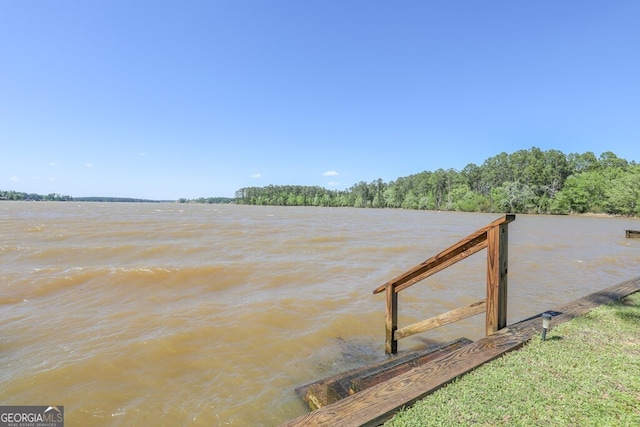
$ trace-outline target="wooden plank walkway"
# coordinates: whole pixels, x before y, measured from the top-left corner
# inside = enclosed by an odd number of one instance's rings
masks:
[[[391,418],[402,407],[406,407],[459,377],[483,364],[521,347],[534,336],[541,333],[542,326],[540,314],[505,328],[495,334],[472,343],[448,354],[353,395],[283,424],[283,427],[306,426],[376,426]],[[550,328],[579,316],[597,307],[623,298],[640,290],[640,276],[584,297],[551,311],[555,314],[550,324]]]
[[[380,383],[423,364],[427,363],[473,342],[465,338],[461,338],[450,343],[433,345],[420,350],[409,352],[368,365],[345,372],[296,388],[296,392],[309,406],[311,410],[316,410]]]

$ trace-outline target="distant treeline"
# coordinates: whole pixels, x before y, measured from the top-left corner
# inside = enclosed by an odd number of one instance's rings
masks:
[[[290,185],[240,188],[233,198],[215,197],[192,199],[179,198],[179,203],[233,203],[254,205],[393,208],[482,212],[542,213],[546,214],[603,213],[619,215],[640,216],[640,164],[617,157],[612,151],[603,152],[598,158],[593,152],[565,154],[557,150],[544,151],[534,147],[509,154],[505,153],[489,158],[481,165],[469,164],[460,171],[452,169],[421,172],[386,183],[380,179],[367,183],[362,181],[345,190],[331,190],[323,187]],[[67,201],[130,202],[174,202],[142,199],[107,197],[73,197],[54,193],[42,195],[0,190],[0,200]]]
[[[520,150],[511,154],[503,153],[485,160],[482,165],[469,164],[460,171],[453,169],[421,172],[386,183],[380,179],[370,182],[360,182],[343,191],[331,190],[317,186],[274,186],[241,188],[236,193],[236,203],[253,205],[314,206],[388,208],[484,212],[541,213],[549,214],[600,213],[640,216],[640,165],[618,157],[613,152],[604,152],[598,157],[592,152],[566,155],[557,150],[544,151],[534,147],[527,150]]]
[[[157,203],[176,202],[173,200],[154,200],[134,198],[112,197],[75,197],[71,199],[74,201],[93,202],[120,202],[151,203]]]
[[[212,197],[206,198],[202,197],[197,199],[191,199],[181,198],[177,201],[180,203],[193,203],[214,204],[224,204],[235,203],[236,199],[235,198],[221,197]]]
[[[6,191],[0,190],[0,200],[11,200],[34,201],[67,201],[90,202],[141,202],[148,203],[175,202],[171,200],[153,200],[132,198],[112,197],[73,197],[66,195],[62,195],[55,193],[44,195],[12,191]]]

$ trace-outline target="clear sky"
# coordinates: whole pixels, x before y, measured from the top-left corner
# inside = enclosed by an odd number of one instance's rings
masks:
[[[380,178],[387,182],[416,173],[483,163],[487,157],[533,147],[575,153],[612,151],[624,159],[640,161],[640,0],[544,0],[528,1],[498,0],[254,0],[0,0],[0,189],[47,194],[52,192],[74,196],[114,196],[162,199],[232,196],[239,187],[274,185],[315,185],[338,189]]]

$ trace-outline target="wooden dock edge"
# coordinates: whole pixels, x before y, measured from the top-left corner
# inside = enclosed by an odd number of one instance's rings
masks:
[[[436,359],[473,342],[465,337],[446,343],[441,343],[428,346],[422,349],[401,354],[322,379],[313,383],[298,387],[295,391],[308,405],[311,410],[316,410],[326,406],[407,371]]]
[[[519,349],[534,336],[541,333],[542,326],[540,314],[507,327],[490,336],[484,338],[437,359],[334,403],[285,423],[281,427],[308,426],[376,426],[391,418],[400,408],[410,406],[418,400],[476,368],[513,350]],[[599,306],[613,302],[640,291],[640,276],[594,293],[550,311],[555,314],[550,324],[551,328],[586,313]]]
[[[626,238],[640,238],[640,231],[638,230],[626,230],[625,232]]]

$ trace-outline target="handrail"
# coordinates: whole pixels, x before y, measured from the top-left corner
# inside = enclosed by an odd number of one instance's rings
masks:
[[[495,220],[436,255],[419,264],[375,289],[374,294],[386,291],[385,327],[386,331],[385,352],[389,354],[397,354],[397,340],[472,316],[486,312],[486,334],[489,335],[506,326],[507,272],[508,244],[508,224],[515,220],[515,215],[509,214]],[[408,326],[398,330],[397,323],[397,293],[430,276],[445,269],[487,247],[487,299]]]

